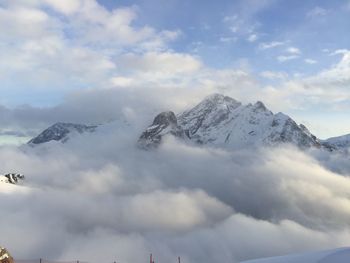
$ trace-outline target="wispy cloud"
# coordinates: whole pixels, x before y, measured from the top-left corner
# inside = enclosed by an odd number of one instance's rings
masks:
[[[262,43],[259,44],[259,49],[263,50],[270,49],[282,46],[286,44],[285,42],[275,41],[272,42]]]
[[[311,10],[308,12],[307,12],[306,16],[309,18],[313,18],[327,15],[328,12],[329,11],[321,7],[317,6],[315,7]]]
[[[267,79],[274,80],[284,80],[288,78],[288,74],[285,72],[269,71],[264,71],[260,73],[260,76]]]
[[[350,52],[350,50],[346,49],[338,49],[334,51],[329,54],[331,56],[338,55],[342,55],[346,54]]]
[[[239,39],[236,37],[225,37],[223,36],[219,38],[220,42],[226,43],[230,43],[235,42]]]
[[[281,56],[277,56],[277,60],[280,62],[284,62],[292,60],[299,58],[299,56],[297,55],[279,55]]]
[[[250,37],[247,38],[247,41],[252,42],[254,42],[258,40],[258,35],[256,34],[252,34],[248,36]]]
[[[246,40],[249,42],[255,42],[258,38],[259,34],[257,32],[257,28],[259,24],[260,23],[251,20],[251,17],[247,17],[243,15],[240,16],[236,14],[235,15],[229,16],[224,16],[223,21],[230,31],[231,33],[235,34],[235,36]]]
[[[223,21],[224,22],[232,22],[238,20],[238,15],[232,15],[230,16],[224,16]]]
[[[304,62],[308,64],[312,64],[310,65],[314,64],[317,64],[317,60],[312,59],[308,58],[303,60],[305,61]]]
[[[300,55],[301,53],[300,49],[295,47],[290,47],[286,49],[286,52],[291,54]]]

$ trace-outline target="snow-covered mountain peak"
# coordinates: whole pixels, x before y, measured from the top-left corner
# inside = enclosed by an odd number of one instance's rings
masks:
[[[36,145],[44,143],[51,141],[59,141],[63,143],[69,140],[69,135],[72,134],[76,133],[81,134],[87,132],[94,132],[97,127],[98,126],[91,126],[80,124],[68,123],[58,122],[46,129],[36,137],[32,139],[27,143],[30,145]]]
[[[218,93],[214,93],[214,94],[209,95],[203,99],[201,103],[199,104],[235,104],[239,103],[239,104],[241,103],[232,98]]]
[[[193,108],[184,112],[178,116],[178,121],[179,125],[183,127],[185,131],[188,130],[190,135],[196,133],[202,128],[206,129],[210,127],[215,126],[221,125],[230,118],[231,113],[241,106],[241,103],[229,97],[219,94],[214,94],[207,97]]]
[[[206,144],[218,147],[231,148],[238,148],[250,146],[267,145],[273,145],[281,143],[290,143],[300,147],[321,147],[317,138],[309,132],[305,126],[300,126],[288,116],[282,113],[273,114],[260,100],[253,104],[243,105],[239,102],[229,97],[219,94],[214,94],[207,97],[201,102],[194,107],[178,115],[176,129],[185,134],[188,139],[196,143],[202,144]],[[157,126],[162,132],[157,131],[157,142],[159,142],[164,129]],[[155,129],[153,124],[143,134],[147,133],[149,139],[153,136],[147,131]]]
[[[204,108],[208,110],[223,109],[233,109],[241,105],[241,103],[230,97],[215,93],[206,97],[198,104],[191,110],[201,110]]]

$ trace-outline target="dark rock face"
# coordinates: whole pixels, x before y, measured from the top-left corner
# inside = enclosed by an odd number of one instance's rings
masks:
[[[170,134],[176,137],[183,138],[185,137],[185,131],[178,125],[176,115],[171,111],[166,111],[168,112],[163,112],[157,115],[154,119],[152,125],[147,128],[141,135],[138,142],[139,146],[143,148],[154,148],[160,144],[163,136]]]
[[[267,109],[265,105],[260,101],[257,101],[254,105],[254,110],[255,112],[260,111],[266,111]]]
[[[320,148],[321,146],[320,142],[317,137],[310,133],[308,129],[303,125],[299,125],[292,119],[286,115],[280,113],[275,115],[272,125],[275,129],[265,140],[269,143],[288,143],[293,144],[301,148],[306,148],[313,147]]]
[[[56,141],[61,141],[62,143],[66,142],[69,138],[68,137],[69,133],[76,132],[80,134],[87,132],[94,132],[97,127],[98,126],[89,126],[80,124],[66,123],[56,123],[50,127],[45,130],[40,134],[36,137],[32,139],[27,143],[31,145],[36,145],[48,142],[53,140]]]
[[[163,112],[157,115],[154,120],[152,124],[152,126],[155,125],[162,125],[166,126],[171,125],[177,125],[177,119],[175,115],[172,111],[167,111],[169,112]]]
[[[23,174],[13,173],[7,173],[9,174],[5,174],[4,177],[6,177],[9,183],[13,184],[17,184],[20,180],[24,180],[24,178],[25,178]]]

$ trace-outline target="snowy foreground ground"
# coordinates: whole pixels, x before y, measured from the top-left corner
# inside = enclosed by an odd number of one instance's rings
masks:
[[[275,257],[260,259],[246,261],[240,262],[243,263],[299,263],[346,263],[350,262],[350,248],[340,248],[338,249],[330,250],[307,253],[301,254],[296,254],[284,256]]]

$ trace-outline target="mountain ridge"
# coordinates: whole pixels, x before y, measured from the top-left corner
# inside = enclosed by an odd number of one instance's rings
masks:
[[[290,143],[302,148],[308,148],[313,147],[330,149],[326,146],[323,146],[320,140],[314,135],[303,125],[298,125],[292,118],[280,112],[276,114],[272,113],[261,101],[251,104],[244,105],[240,102],[230,97],[219,94],[213,94],[208,96],[194,107],[177,115],[177,122],[178,128],[183,130],[189,140],[197,144],[214,146],[228,148],[238,148],[250,146],[269,145],[274,145],[282,143]],[[161,140],[160,135],[162,137],[170,134],[174,135],[172,130],[167,126],[168,130],[164,129],[160,126],[156,127],[153,124],[153,129],[157,127],[158,131],[157,145]],[[145,132],[140,135],[139,144],[151,145],[153,139],[151,134],[146,134]],[[160,113],[157,117],[164,113]]]
[[[170,135],[179,138],[180,140],[193,143],[197,145],[202,145],[220,147],[227,149],[239,149],[243,147],[260,146],[272,146],[284,143],[289,143],[301,148],[308,148],[312,147],[329,151],[340,151],[347,152],[350,147],[350,134],[337,137],[333,137],[325,140],[321,140],[310,132],[305,125],[296,123],[292,118],[282,112],[274,113],[267,108],[263,102],[259,101],[253,104],[249,103],[245,105],[231,97],[216,93],[206,97],[195,106],[177,114],[171,111],[162,112],[156,115],[152,123],[140,135],[137,143],[140,148],[147,149],[156,148],[161,144],[163,137]],[[52,141],[57,141],[63,143],[67,142],[74,135],[80,135],[86,133],[92,133],[96,132],[97,128],[107,124],[95,125],[90,125],[59,122],[46,129],[37,136],[30,140],[27,144],[33,146],[43,144]]]
[[[58,141],[62,143],[66,142],[70,139],[69,135],[73,133],[84,134],[82,133],[90,132],[91,133],[95,131],[98,126],[94,125],[88,125],[72,123],[58,122],[51,126],[46,129],[37,136],[30,140],[27,144],[32,146],[45,143],[51,141]]]

